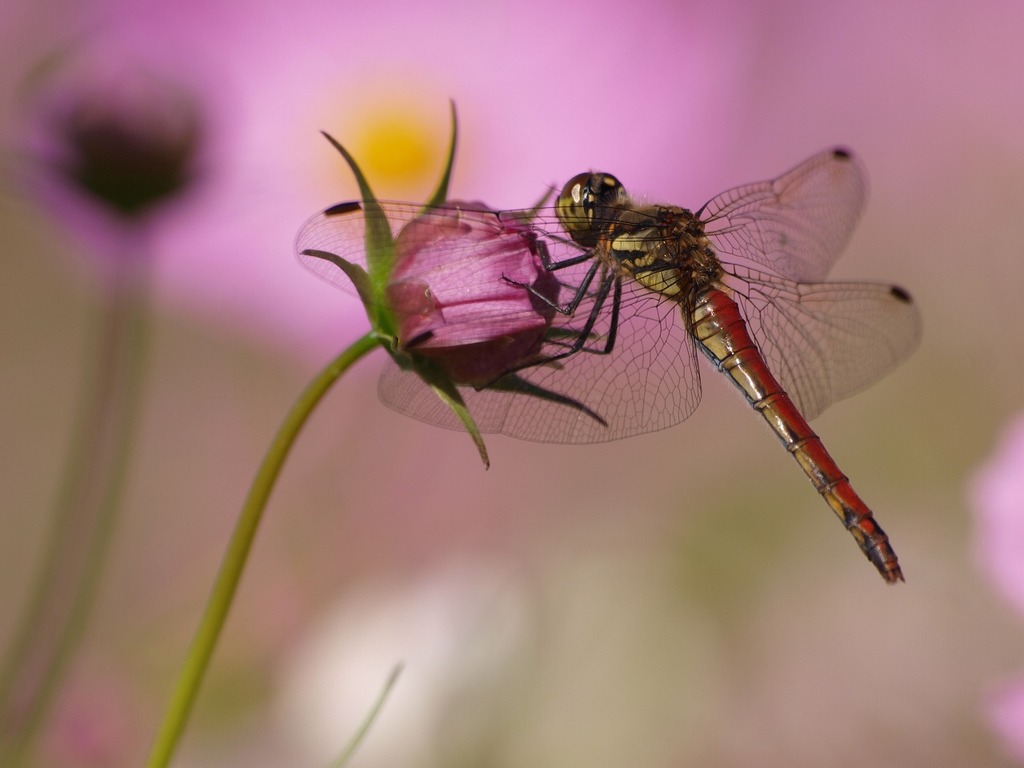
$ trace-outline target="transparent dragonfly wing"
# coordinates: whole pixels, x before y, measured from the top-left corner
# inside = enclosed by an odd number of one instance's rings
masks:
[[[750,331],[769,367],[806,419],[813,419],[833,403],[864,389],[881,378],[909,356],[919,342],[921,329],[919,313],[907,293],[892,285],[873,283],[832,282],[828,283],[797,283],[775,279],[761,280],[756,273],[747,273],[745,283],[727,277],[727,283],[736,288],[736,296]]]
[[[596,307],[599,283],[596,279],[574,313],[568,317],[557,313],[541,358],[557,355],[581,334],[592,314],[597,318],[581,351],[557,361],[525,368],[515,373],[522,384],[503,382],[507,389],[459,387],[480,430],[539,442],[588,443],[606,441],[666,428],[685,420],[696,408],[701,395],[695,348],[682,324],[678,305],[627,281],[621,285],[616,336],[610,352],[602,355],[612,324],[613,294]],[[342,203],[315,215],[302,226],[295,245],[301,263],[320,277],[354,295],[352,283],[336,265],[307,251],[327,252],[365,267],[365,213],[360,203]],[[562,231],[552,210],[494,212],[477,205],[458,203],[430,210],[410,203],[380,202],[394,237],[416,217],[447,216],[456,209],[460,216],[499,229],[527,218],[537,237],[545,243],[552,261],[559,262],[581,253]],[[419,377],[389,361],[381,377],[379,392],[383,402],[396,411],[434,425],[461,430],[461,423]],[[586,262],[555,271],[561,287],[560,302],[567,302],[577,291],[590,264]],[[581,409],[526,393],[533,386],[583,405]],[[453,262],[472,260],[472,245],[452,249]],[[598,413],[604,424],[587,413]]]
[[[581,409],[541,399],[520,390],[459,388],[481,432],[500,433],[526,440],[561,443],[597,443],[668,428],[686,419],[697,408],[701,393],[695,348],[682,324],[677,303],[659,300],[633,282],[622,284],[617,337],[609,354],[583,350],[557,361],[519,370],[516,375],[529,387],[537,387],[573,399],[601,417],[603,424]],[[390,360],[380,380],[380,399],[394,410],[434,425],[461,430],[462,424],[413,373],[402,370]],[[558,315],[554,327],[569,338],[578,335],[593,306],[586,300],[569,319]],[[589,347],[600,350],[610,329],[611,305],[600,312],[600,321],[590,335]],[[555,354],[561,347],[550,343],[545,351]]]
[[[820,282],[825,278],[846,245],[866,202],[867,192],[866,174],[860,161],[845,149],[830,149],[813,157],[776,179],[734,188],[713,198],[698,213],[720,259],[726,262],[754,267],[794,282]]]
[[[357,295],[355,288],[344,272],[328,260],[308,253],[314,251],[329,253],[347,261],[366,268],[365,234],[367,213],[360,202],[353,201],[334,205],[315,215],[303,224],[296,239],[295,249],[301,264],[319,277],[353,295]],[[489,210],[481,204],[455,202],[450,206],[438,207],[426,212],[422,205],[389,201],[380,203],[393,238],[397,237],[403,227],[420,215],[446,217],[454,213],[481,226],[501,231],[505,227],[498,213]]]
[[[729,278],[752,335],[771,369],[806,418],[811,420],[831,404],[869,386],[897,366],[915,349],[920,336],[920,317],[908,294],[892,285],[868,283],[822,283],[846,244],[866,202],[867,180],[861,164],[847,150],[833,149],[816,155],[775,180],[743,186],[718,195],[701,210],[705,230]]]

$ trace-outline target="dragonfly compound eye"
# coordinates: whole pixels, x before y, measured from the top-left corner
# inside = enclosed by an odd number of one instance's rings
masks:
[[[602,229],[604,217],[596,211],[622,203],[626,198],[626,193],[621,184],[614,176],[604,173],[583,173],[574,177],[564,186],[556,204],[556,212],[561,224],[574,241],[586,247],[594,246]]]

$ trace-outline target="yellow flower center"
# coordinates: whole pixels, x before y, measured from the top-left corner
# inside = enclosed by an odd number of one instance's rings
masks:
[[[439,112],[436,105],[428,112],[419,111],[414,105],[382,105],[363,114],[348,145],[372,185],[383,190],[402,190],[424,188],[431,184],[443,159],[443,139],[437,133],[436,128],[425,120],[430,114]]]

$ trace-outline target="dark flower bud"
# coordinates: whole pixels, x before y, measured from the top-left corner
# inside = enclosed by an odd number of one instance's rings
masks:
[[[203,135],[199,105],[183,90],[165,79],[131,67],[127,62],[116,68],[91,68],[87,62],[75,70],[70,60],[51,76],[37,84],[34,95],[40,103],[41,118],[38,122],[36,145],[42,147],[41,158],[61,182],[120,215],[135,219],[180,194],[195,177],[196,156]]]

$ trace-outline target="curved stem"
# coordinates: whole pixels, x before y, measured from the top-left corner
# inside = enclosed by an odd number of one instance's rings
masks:
[[[379,344],[377,335],[370,333],[358,340],[336,358],[314,378],[291,407],[268,449],[253,481],[237,521],[207,603],[146,764],[147,768],[161,768],[168,765],[177,746],[229,611],[265,507],[281,468],[297,436],[315,408],[332,385],[351,365]]]
[[[338,757],[330,764],[329,768],[344,768],[351,760],[366,737],[371,727],[379,715],[404,666],[402,663],[398,663],[393,668],[385,682],[381,691],[360,725]]]
[[[119,516],[121,498],[142,386],[145,353],[148,345],[148,262],[139,238],[127,238],[124,252],[112,261],[112,279],[90,379],[85,383],[73,438],[51,522],[51,530],[32,594],[0,676],[0,764],[15,766],[24,762],[87,626],[98,591]]]

